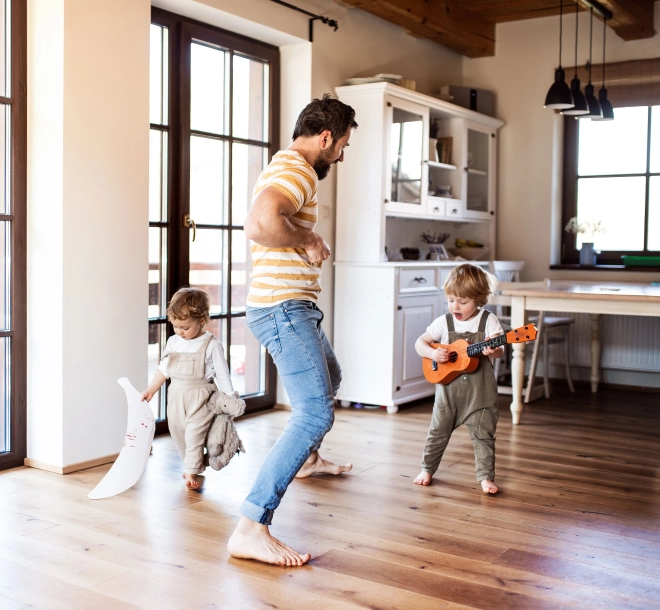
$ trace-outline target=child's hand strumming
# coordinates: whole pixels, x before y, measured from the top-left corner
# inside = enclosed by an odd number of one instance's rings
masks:
[[[448,362],[449,358],[449,353],[447,349],[443,348],[438,348],[434,350],[432,354],[431,359],[438,363],[444,363]]]

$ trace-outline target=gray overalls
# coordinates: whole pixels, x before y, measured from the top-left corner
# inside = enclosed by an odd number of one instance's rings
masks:
[[[204,448],[208,432],[215,415],[207,405],[210,397],[217,390],[214,381],[205,379],[206,361],[206,350],[213,337],[212,333],[203,343],[197,352],[189,353],[166,351],[162,357],[169,356],[167,371],[171,381],[168,391],[167,412],[169,430],[173,441],[184,462],[184,473],[199,474],[205,470]]]
[[[422,470],[434,474],[438,468],[445,449],[453,430],[465,423],[474,446],[477,481],[487,480],[494,481],[495,433],[498,419],[497,400],[497,384],[489,356],[480,356],[480,361],[476,370],[470,373],[464,373],[446,385],[437,384],[432,418],[422,460]],[[451,312],[446,314],[450,343],[462,338],[471,343],[485,341],[485,327],[489,312],[484,310],[476,333],[456,333]]]

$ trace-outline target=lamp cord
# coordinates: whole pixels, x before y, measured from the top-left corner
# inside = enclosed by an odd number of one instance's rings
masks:
[[[563,9],[563,0],[561,0],[560,3],[560,28],[559,61],[559,69],[561,69],[562,59],[562,31]]]
[[[577,77],[578,65],[577,61],[578,55],[578,21],[579,23],[578,16],[578,10],[579,0],[576,0],[575,4],[576,8],[575,15],[576,13],[576,23],[575,27],[576,31],[575,40],[575,77]]]
[[[592,44],[593,22],[593,8],[590,8],[591,17],[590,26],[590,44],[589,67],[589,83],[591,86],[592,64]]]

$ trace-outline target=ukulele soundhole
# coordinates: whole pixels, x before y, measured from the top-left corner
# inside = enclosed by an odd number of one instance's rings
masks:
[[[458,360],[458,356],[457,352],[451,352],[449,355],[449,362],[454,363]]]

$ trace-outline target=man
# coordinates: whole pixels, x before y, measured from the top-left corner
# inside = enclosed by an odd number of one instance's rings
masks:
[[[255,243],[251,246],[253,270],[247,302],[247,323],[255,336],[272,356],[291,402],[292,414],[287,426],[265,459],[251,491],[241,507],[241,518],[228,543],[228,551],[233,557],[254,559],[278,565],[299,566],[309,561],[311,555],[298,553],[271,535],[268,526],[288,486],[294,477],[305,477],[317,473],[339,474],[350,470],[352,465],[339,466],[322,459],[317,450],[334,421],[334,398],[341,379],[341,371],[331,346],[321,327],[323,314],[316,305],[322,264],[330,254],[330,247],[314,230],[317,220],[317,183],[326,177],[333,164],[343,161],[353,128],[357,128],[354,109],[326,94],[322,98],[313,100],[298,117],[290,147],[276,154],[257,180],[251,208],[245,223],[245,234]]]

